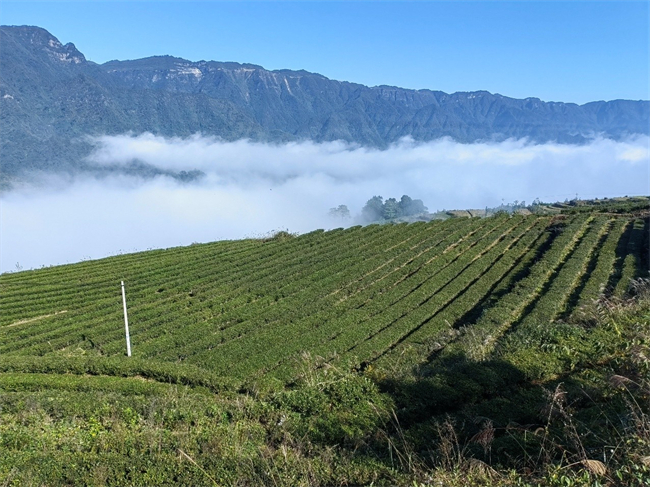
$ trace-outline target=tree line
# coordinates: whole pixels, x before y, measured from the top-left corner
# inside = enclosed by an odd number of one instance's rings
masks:
[[[371,222],[388,220],[425,213],[429,210],[420,199],[413,199],[407,195],[403,195],[399,201],[395,198],[389,198],[384,200],[382,196],[374,196],[367,201],[361,211],[360,219],[364,222]],[[338,207],[329,209],[329,215],[336,218],[347,219],[351,218],[350,211],[346,205],[339,205]]]

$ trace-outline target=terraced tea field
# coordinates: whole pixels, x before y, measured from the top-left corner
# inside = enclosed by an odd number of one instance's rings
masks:
[[[554,320],[568,320],[603,291],[623,296],[631,279],[642,275],[648,263],[642,250],[647,244],[648,220],[625,216],[582,214],[571,216],[505,216],[364,227],[312,232],[301,236],[278,234],[275,238],[228,241],[118,256],[94,261],[0,276],[0,370],[7,372],[64,372],[147,377],[219,387],[270,377],[288,384],[300,373],[303,353],[355,367],[388,367],[396,357],[407,356],[413,365],[444,359],[448,355],[461,354],[474,359],[487,359],[517,337]],[[133,357],[126,358],[120,285],[122,279],[126,284]]]

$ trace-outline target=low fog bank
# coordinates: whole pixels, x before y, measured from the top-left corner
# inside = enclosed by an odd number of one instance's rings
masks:
[[[557,200],[641,194],[649,194],[650,138],[642,135],[623,141],[596,139],[587,145],[533,144],[521,139],[495,143],[460,144],[447,139],[422,144],[406,139],[382,151],[337,142],[317,144],[309,142],[274,145],[246,141],[228,142],[198,135],[184,139],[167,139],[149,134],[99,137],[93,140],[96,149],[87,162],[98,167],[132,167],[134,163],[153,167],[167,173],[203,174],[189,183],[167,176],[144,178],[136,176],[80,177],[65,181],[52,179],[30,187],[18,188],[0,197],[0,272],[74,262],[127,252],[218,240],[262,236],[277,229],[298,232],[342,226],[342,221],[328,217],[328,210],[344,203],[357,215],[366,201],[374,195],[399,198],[403,194],[422,199],[429,210],[494,207],[505,201]]]

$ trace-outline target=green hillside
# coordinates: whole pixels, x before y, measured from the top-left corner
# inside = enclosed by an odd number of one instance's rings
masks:
[[[587,368],[605,374],[588,361],[598,359],[601,365],[620,355],[628,331],[605,324],[594,303],[603,295],[622,304],[634,279],[648,276],[648,217],[580,212],[575,215],[498,216],[318,231],[296,237],[283,231],[270,238],[220,242],[145,252],[0,276],[0,445],[9,455],[0,464],[0,482],[33,485],[60,483],[164,484],[171,483],[246,485],[273,481],[285,485],[424,482],[405,456],[422,459],[442,415],[472,413],[502,426],[531,419],[541,386],[550,387]],[[126,357],[120,283],[126,284],[133,357]],[[499,453],[494,452],[495,464],[517,469],[506,437]],[[236,452],[208,446],[223,433],[243,449]],[[287,431],[280,433],[287,416],[290,433],[303,444],[288,443],[296,463],[287,460]],[[70,462],[66,468],[42,469],[42,462]],[[273,464],[279,476],[262,479]],[[140,458],[131,469],[126,459],[133,455]],[[292,480],[281,476],[289,472],[303,472]],[[516,397],[521,410],[504,403]],[[327,450],[339,468],[324,460]],[[407,430],[408,441],[391,417]],[[250,459],[245,469],[238,457]]]
[[[486,357],[520,333],[522,327],[569,316],[608,285],[621,295],[631,278],[638,277],[646,229],[642,220],[587,215],[562,219],[547,217],[509,217],[352,228],[327,232],[319,231],[297,237],[282,233],[271,239],[231,241],[119,256],[102,260],[1,276],[0,352],[3,363],[28,357],[101,359],[126,355],[119,281],[124,280],[127,288],[133,359],[189,365],[238,382],[266,376],[288,381],[295,379],[302,352],[357,364],[388,361],[408,348],[417,350],[412,359],[420,363],[454,331],[450,346],[456,351]],[[491,337],[479,350],[474,348],[466,331]]]

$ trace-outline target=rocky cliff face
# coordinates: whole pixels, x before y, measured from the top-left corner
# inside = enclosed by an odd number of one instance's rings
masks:
[[[451,94],[427,90],[412,90],[386,86],[372,87],[329,79],[319,74],[287,70],[269,71],[257,65],[208,61],[193,62],[168,55],[130,61],[113,61],[100,65],[88,61],[71,43],[63,45],[46,30],[36,27],[0,27],[0,106],[2,179],[7,181],[30,169],[78,170],[90,148],[84,136],[146,131],[167,136],[185,136],[198,132],[231,140],[242,138],[263,141],[311,140],[318,141],[340,140],[382,148],[405,136],[424,141],[446,136],[462,142],[526,137],[539,142],[551,141],[580,143],[597,134],[614,138],[649,131],[650,102],[621,100],[589,103],[581,106],[568,103],[547,103],[535,98],[519,100],[483,91]]]

